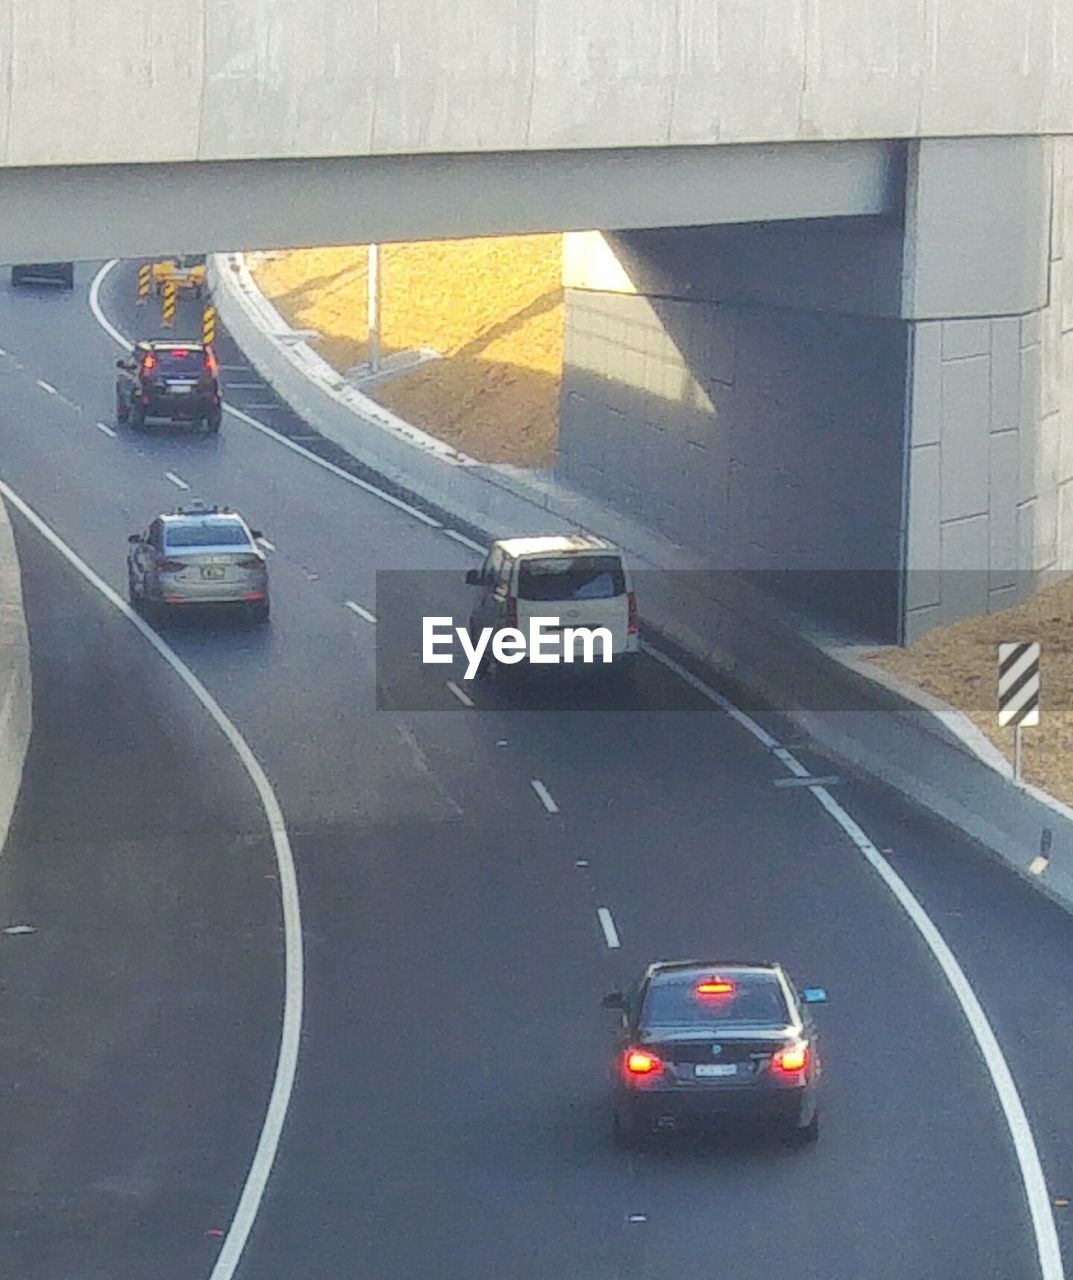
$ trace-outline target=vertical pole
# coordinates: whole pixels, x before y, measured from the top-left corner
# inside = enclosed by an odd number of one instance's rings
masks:
[[[380,368],[380,256],[378,244],[369,244],[368,249],[368,336],[369,368],[371,373],[377,373]]]
[[[1014,773],[1014,781],[1019,784],[1021,780],[1022,750],[1022,726],[1019,724],[1015,726],[1015,750]]]

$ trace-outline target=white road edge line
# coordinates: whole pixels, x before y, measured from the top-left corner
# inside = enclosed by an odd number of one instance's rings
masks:
[[[597,908],[597,914],[607,945],[609,949],[619,949],[621,944],[611,912],[608,908],[602,906]]]
[[[377,620],[375,615],[356,602],[349,600],[345,602],[345,607],[370,624],[376,624]]]
[[[165,472],[166,479],[181,490],[190,490],[190,485],[171,471]]]
[[[258,544],[268,551],[277,551],[276,546],[266,538],[262,537],[257,539]]]
[[[283,1014],[278,1059],[266,1115],[235,1213],[209,1280],[232,1280],[254,1223],[275,1160],[294,1085],[302,1029],[304,966],[300,903],[294,859],[283,813],[265,770],[242,735],[197,676],[167,644],[2,479],[0,493],[107,601],[115,607],[138,631],[189,688],[234,749],[258,793],[270,831],[279,876],[285,948]]]
[[[487,554],[487,548],[478,543],[459,532],[445,527],[442,531],[444,535],[461,544],[467,547],[483,554]]]
[[[468,708],[473,708],[475,703],[464,690],[453,681],[446,681],[446,687],[462,705]]]
[[[58,393],[56,388],[49,383],[39,378],[35,380],[39,387],[51,395],[57,395]]]
[[[558,807],[544,783],[538,779],[533,779],[530,784],[549,814],[556,814],[560,811]]]
[[[224,410],[249,426],[350,484],[363,490],[409,515],[429,527],[439,529],[443,527],[442,523],[393,495],[329,462],[238,408],[225,402]],[[107,276],[119,263],[119,259],[112,259],[101,266],[93,280],[89,292],[89,306],[96,320],[115,342],[127,351],[133,350],[133,343],[122,334],[104,314],[100,301],[100,289]]]
[[[1064,1280],[1063,1263],[1049,1195],[1039,1153],[1019,1092],[1002,1050],[980,1002],[951,949],[919,901],[858,824],[823,786],[812,786],[807,788],[885,883],[931,951],[960,1006],[986,1065],[1013,1143],[1031,1218],[1042,1280]],[[783,762],[797,776],[808,776],[808,771],[759,724],[667,655],[643,643],[644,650],[725,711]]]
[[[97,429],[111,438],[117,438],[117,433],[113,428],[102,422],[97,422],[96,425]]]

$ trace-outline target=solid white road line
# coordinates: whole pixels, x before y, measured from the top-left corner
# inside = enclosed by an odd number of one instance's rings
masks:
[[[987,1068],[1014,1147],[1032,1223],[1042,1280],[1064,1280],[1063,1264],[1047,1186],[1035,1140],[1011,1071],[981,1004],[949,946],[916,897],[850,815],[823,786],[814,785],[807,788],[875,870],[927,944],[961,1008]],[[735,720],[782,761],[798,777],[808,777],[808,770],[747,714],[734,707],[732,715]],[[644,650],[724,710],[733,705],[665,654],[644,644]]]
[[[446,686],[451,693],[467,708],[473,708],[475,703],[464,690],[453,681],[447,681]]]
[[[620,949],[620,941],[612,915],[609,909],[601,906],[597,908],[597,914],[607,945],[609,949]]]
[[[442,532],[448,537],[457,542],[483,554],[487,554],[487,548],[455,530],[447,528],[443,528]]]
[[[544,783],[536,778],[531,781],[531,786],[541,801],[548,813],[553,814],[557,814],[559,809]]]
[[[283,814],[267,774],[242,735],[197,676],[160,637],[7,484],[0,479],[0,494],[111,604],[129,621],[185,684],[231,744],[256,789],[264,811],[274,848],[282,903],[284,943],[284,997],[279,1051],[270,1099],[258,1142],[233,1218],[209,1280],[232,1280],[255,1219],[275,1160],[295,1080],[302,1025],[304,965],[299,893],[292,850]]]
[[[49,383],[41,379],[36,379],[37,385],[49,394],[54,395],[58,394],[56,388]]]
[[[327,471],[398,509],[431,528],[443,528],[442,523],[402,500],[324,459],[240,409],[225,403],[225,411],[254,429]],[[94,278],[89,291],[89,306],[97,322],[126,351],[133,350],[133,343],[115,327],[103,312],[100,301],[101,286],[109,273],[118,265],[119,259],[113,259],[103,265]]]
[[[190,490],[190,485],[172,472],[169,471],[165,473],[165,478],[179,489],[184,490]]]
[[[117,438],[117,433],[113,428],[102,422],[97,422],[96,425],[97,429],[111,438]]]
[[[376,616],[356,602],[347,600],[344,606],[366,621],[371,624],[376,624],[377,620]]]

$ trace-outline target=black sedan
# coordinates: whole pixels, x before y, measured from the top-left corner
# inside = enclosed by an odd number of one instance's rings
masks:
[[[821,1072],[817,1033],[808,1006],[827,1000],[820,988],[797,990],[779,965],[684,961],[650,963],[628,993],[611,992],[602,1004],[621,1013],[612,1069],[615,1132],[621,1144],[633,1147],[657,1131],[757,1124],[803,1145],[818,1136],[818,1088]]]

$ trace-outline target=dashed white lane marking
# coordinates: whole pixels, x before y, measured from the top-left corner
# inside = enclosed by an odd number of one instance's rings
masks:
[[[1042,1280],[1065,1280],[1062,1259],[1051,1203],[1036,1143],[1015,1082],[1004,1055],[983,1008],[951,949],[916,897],[842,805],[822,786],[814,785],[807,788],[881,878],[929,948],[959,1004],[991,1078],[1001,1110],[1012,1139],[1033,1228]],[[806,777],[809,771],[759,724],[668,656],[643,643],[644,650],[729,714],[756,739],[780,759],[795,776]]]
[[[538,779],[532,779],[531,786],[541,801],[548,813],[553,814],[560,812],[558,807],[544,783]]]
[[[447,681],[446,686],[456,699],[464,706],[472,709],[476,705],[466,692],[453,681]]]
[[[20,924],[3,928],[3,934],[11,936],[15,936],[30,935],[36,933],[36,928],[26,924]]]
[[[276,551],[276,546],[266,538],[262,537],[257,539],[258,544],[268,551]]]
[[[36,382],[39,387],[51,395],[57,395],[58,393],[56,388],[49,383],[41,379],[36,379]]]
[[[377,619],[375,615],[356,602],[347,600],[345,607],[369,623],[376,625]]]
[[[448,537],[482,554],[486,553],[487,548],[469,538],[465,535],[455,530],[447,528],[443,528],[442,532]]]
[[[172,472],[169,471],[165,473],[165,478],[179,489],[184,490],[189,490],[190,485]]]
[[[620,949],[620,939],[611,913],[608,908],[602,906],[597,908],[597,914],[604,936],[608,949]]]
[[[6,356],[8,354],[6,350],[1,347],[0,348],[0,357]]]
[[[39,533],[106,599],[130,622],[187,686],[234,749],[258,793],[266,818],[274,848],[282,905],[284,948],[284,995],[279,1053],[265,1119],[235,1212],[209,1280],[232,1280],[254,1223],[275,1160],[294,1085],[302,1029],[304,964],[299,892],[293,856],[284,816],[268,777],[246,740],[196,675],[148,624],[72,550],[7,484],[0,480],[0,495],[20,511]]]
[[[97,429],[111,438],[117,438],[117,432],[110,426],[102,422],[97,422],[96,425]]]

